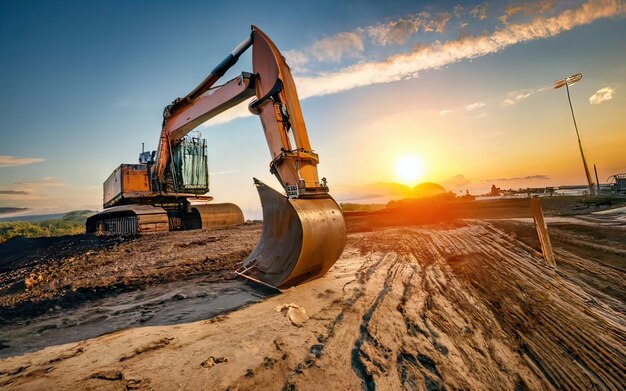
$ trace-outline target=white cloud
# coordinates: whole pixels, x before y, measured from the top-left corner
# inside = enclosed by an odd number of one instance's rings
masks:
[[[465,110],[469,111],[473,111],[477,109],[485,106],[485,103],[483,102],[477,102],[475,103],[470,104],[466,106],[465,105]]]
[[[609,87],[605,87],[596,91],[589,99],[590,104],[599,104],[603,102],[608,101],[612,99],[615,92],[614,88]]]
[[[209,176],[228,175],[242,171],[238,169],[228,169],[226,170],[225,170],[209,172]]]
[[[364,46],[360,31],[354,31],[352,32],[341,32],[331,37],[320,40],[313,44],[310,50],[311,55],[318,61],[324,61],[339,62],[344,57],[354,57],[363,52]]]
[[[303,50],[290,50],[285,52],[285,56],[290,66],[296,71],[301,72],[306,70],[306,64],[312,61],[337,63],[346,58],[358,58],[364,50],[363,33],[364,32],[361,28],[351,32],[341,32],[329,37],[320,40]]]
[[[385,83],[416,77],[420,71],[439,68],[458,61],[472,59],[495,53],[515,44],[554,36],[578,26],[588,24],[598,19],[614,16],[623,12],[618,0],[590,0],[578,8],[564,11],[554,17],[547,18],[539,17],[527,23],[519,24],[509,24],[501,29],[488,34],[465,37],[425,47],[421,46],[412,52],[393,55],[382,61],[359,63],[335,72],[324,73],[317,76],[297,78],[296,82],[299,87],[301,98],[329,94],[369,85]]]
[[[526,90],[519,90],[510,92],[505,95],[506,97],[502,102],[502,106],[510,106],[515,104],[522,100],[524,100],[536,93],[538,93],[547,90],[543,87],[538,89],[532,90],[524,89]]]
[[[468,111],[466,112],[471,112],[484,107],[487,105],[483,102],[476,102],[452,109],[446,109],[440,110],[439,114],[443,117],[451,114],[454,113]],[[481,118],[487,115],[486,113],[481,113],[475,118]]]
[[[432,16],[426,12],[421,13],[385,23],[381,23],[347,32],[340,32],[329,37],[324,38],[301,50],[289,50],[284,53],[289,64],[296,72],[303,72],[307,70],[306,65],[312,61],[337,63],[346,58],[360,58],[364,52],[365,46],[364,40],[368,38],[372,44],[381,46],[406,43],[411,36],[419,31],[443,33],[453,14],[442,12]]]
[[[42,158],[20,158],[13,156],[0,155],[0,167],[11,167],[27,165],[42,162],[46,160]]]
[[[310,61],[308,57],[303,51],[297,50],[288,50],[282,53],[285,57],[286,61],[289,65],[292,70],[298,72],[307,72],[306,64]]]

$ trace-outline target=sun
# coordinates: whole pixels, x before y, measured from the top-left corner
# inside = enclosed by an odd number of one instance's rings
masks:
[[[414,186],[424,173],[424,165],[421,159],[414,155],[405,155],[397,160],[395,166],[395,171],[397,180],[408,186]]]

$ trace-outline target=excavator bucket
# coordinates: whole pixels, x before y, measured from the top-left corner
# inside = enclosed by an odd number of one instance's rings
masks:
[[[259,242],[237,273],[246,278],[279,289],[284,289],[322,276],[332,267],[343,251],[346,241],[346,226],[341,210],[333,198],[328,193],[318,198],[308,198],[290,199],[261,182],[255,179],[263,210],[263,228]]]

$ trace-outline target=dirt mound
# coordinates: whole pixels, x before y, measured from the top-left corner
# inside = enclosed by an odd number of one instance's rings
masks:
[[[233,272],[252,250],[260,234],[261,224],[250,224],[234,228],[178,232],[162,232],[131,238],[84,235],[37,239],[15,238],[0,245],[0,305],[0,325],[33,317],[55,308],[71,308],[87,301],[160,284],[206,276],[210,282],[222,282],[236,278]]]

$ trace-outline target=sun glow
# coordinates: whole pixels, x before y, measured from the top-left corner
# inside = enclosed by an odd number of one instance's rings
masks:
[[[411,186],[416,185],[418,180],[423,176],[424,172],[424,165],[421,159],[413,155],[407,155],[400,158],[396,161],[395,167],[395,171],[397,180],[406,185]]]

